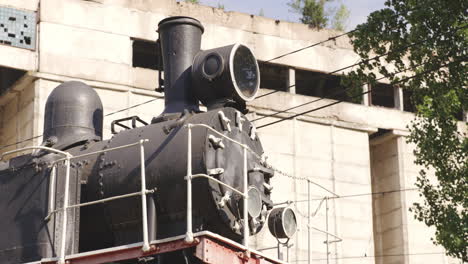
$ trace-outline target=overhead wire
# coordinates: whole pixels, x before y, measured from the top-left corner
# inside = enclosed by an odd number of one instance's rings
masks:
[[[299,49],[295,50],[289,52],[273,58],[264,62],[270,62],[277,59],[311,48],[347,35],[359,30],[355,29],[344,33],[313,44],[307,46]],[[376,59],[386,56],[393,52],[388,53],[384,54],[350,65],[328,73],[328,74],[332,74],[361,64]],[[252,122],[275,115],[281,113],[321,100],[326,98],[320,98],[315,100],[290,108],[253,120]],[[108,116],[116,114],[145,104],[150,103],[159,99],[160,98],[156,98],[125,108],[116,111],[105,115]],[[41,137],[43,135],[39,135],[27,139],[10,144],[6,145],[0,147],[1,150],[7,147],[22,143]],[[261,98],[280,91],[273,91],[259,96],[256,98]],[[291,85],[286,88],[291,88],[296,85]],[[368,91],[362,94],[370,93],[370,91]],[[414,43],[409,46],[415,45],[418,43]],[[419,43],[427,41],[427,39],[420,42]],[[334,93],[327,96],[335,95]],[[466,26],[460,28],[466,28]],[[341,93],[345,91],[339,91]],[[258,127],[260,128],[264,126]]]
[[[160,98],[155,98],[135,105],[133,105],[129,107],[118,110],[105,115],[106,117],[112,115],[140,106],[157,100]],[[23,143],[29,141],[30,141],[43,136],[42,134],[40,135],[39,135],[29,138],[6,145],[2,146],[0,146],[0,150],[8,147]]]
[[[315,211],[311,215],[311,217],[315,217],[320,209],[322,205],[325,200],[332,200],[339,199],[356,197],[369,196],[383,195],[401,192],[414,191],[420,190],[417,188],[408,188],[404,189],[400,189],[385,191],[376,192],[364,193],[352,194],[336,196],[329,197],[329,196],[322,197],[310,199],[297,200],[291,201],[286,202],[292,205],[293,203],[296,209],[296,212],[304,218],[310,217],[308,215],[308,214],[300,212],[302,211],[296,206],[300,203],[309,202],[313,202],[320,201]]]
[[[359,31],[358,29],[354,29],[349,31],[333,37],[329,37],[328,39],[320,41],[310,45],[291,51],[273,58],[268,60],[264,61],[264,63],[268,63],[274,60],[285,57],[289,55],[294,54],[299,52],[325,43],[329,41],[335,40],[338,38],[348,35],[357,31]],[[332,74],[358,65],[369,61],[373,59],[369,59],[367,60],[361,61],[360,63],[354,64],[332,72],[327,73]],[[279,92],[279,90],[278,90],[256,97],[260,98]],[[295,86],[295,84],[290,86],[286,87],[286,89],[291,88]],[[389,54],[384,54],[380,56],[375,56],[379,57],[388,55]],[[396,16],[400,16],[397,12]],[[412,44],[415,45],[417,44]]]
[[[150,100],[149,100],[142,103],[141,103],[134,105],[131,106],[126,108],[115,111],[105,115],[106,116],[108,116],[116,114],[130,109],[135,108],[142,105],[153,102],[154,101],[159,100],[159,98],[155,98]]]
[[[329,41],[336,40],[336,39],[350,34],[359,31],[359,30],[360,29],[356,28],[355,29],[345,32],[336,36],[330,37],[326,39],[309,45],[292,51],[286,53],[275,57],[265,61],[266,63],[288,56],[313,47],[323,44]],[[413,11],[418,9],[418,7],[414,7],[409,11]],[[396,13],[392,16],[396,16],[397,17],[401,15],[398,13]]]
[[[319,45],[336,39],[352,33],[356,31],[356,29],[349,31],[339,35],[332,37],[330,37],[327,39],[307,46],[281,55],[265,61],[267,63],[280,58],[308,49]],[[158,97],[154,99],[150,100],[134,106],[122,109],[106,115],[107,116],[109,116],[129,109],[142,105],[158,100]],[[268,94],[264,94],[256,98],[260,98],[267,95]]]
[[[262,128],[275,124],[288,120],[316,111],[344,102],[346,102],[346,100],[337,100],[337,101],[309,110],[293,115],[288,117],[282,118],[279,120],[259,126],[256,128],[258,129]],[[455,61],[448,63],[434,69],[427,70],[421,73],[419,73],[410,77],[405,78],[391,84],[396,84],[404,82],[417,77],[424,74],[437,70],[447,66],[448,65],[457,62],[461,62],[459,61]],[[371,89],[368,90],[362,93],[360,93],[350,97],[349,99],[353,99],[369,93],[373,90]],[[309,104],[315,102],[319,100],[323,100],[325,98],[320,98],[313,101],[312,101],[306,103]],[[404,70],[393,74],[397,74],[404,71],[411,70],[409,69],[404,69]],[[377,81],[388,77],[384,76],[376,80]],[[369,82],[365,83],[361,84],[363,85],[368,84]]]
[[[37,135],[39,136],[36,136],[29,138],[13,143],[6,145],[0,147],[0,150],[8,147],[23,143],[29,141],[33,140],[37,138],[42,137],[42,135]]]
[[[302,48],[297,49],[286,53],[273,58],[265,61],[266,62],[270,62],[290,55],[319,45],[323,44],[329,41],[335,40],[338,38],[345,36],[354,32],[358,30],[356,29],[352,29],[354,30],[349,31],[333,37],[329,37],[328,39],[320,41],[310,45],[306,46]]]
[[[267,63],[280,58],[299,52],[319,45],[328,42],[355,32],[359,30],[355,29],[350,31],[340,34],[336,36],[330,37],[325,40],[320,41],[302,48],[288,52],[279,56],[273,58],[266,61],[265,62]],[[135,105],[110,113],[104,116],[108,116],[134,108],[157,100],[160,98],[155,98],[148,101]],[[376,57],[350,65],[332,72],[331,72],[327,74],[332,74],[341,71],[358,65],[364,62],[372,60],[380,56],[376,56]],[[274,91],[257,97],[258,98],[260,98],[277,92],[278,91]],[[287,88],[295,87],[294,86],[296,85],[292,85],[288,87]],[[384,54],[379,57],[388,55],[389,54]]]
[[[332,75],[334,74],[353,67],[358,66],[364,63],[367,63],[371,61],[376,60],[394,53],[403,51],[404,50],[413,46],[421,44],[429,40],[429,38],[428,38],[421,41],[413,43],[409,45],[403,47],[397,50],[385,53],[385,54],[378,55],[371,58],[360,61],[355,63],[338,69],[330,72],[323,73],[323,74],[328,75]],[[259,96],[258,95],[257,99],[276,93],[280,92],[280,90],[275,90]],[[288,89],[296,86],[296,84],[294,84],[286,87],[286,91]],[[325,96],[331,96],[336,95],[336,92],[329,94]],[[261,118],[253,120],[252,122],[268,117],[269,116],[266,116]],[[322,96],[320,100],[327,98]],[[339,91],[340,94],[343,91]],[[300,107],[299,105],[295,108]]]
[[[343,195],[332,197],[327,197],[329,196],[316,198],[310,199],[296,200],[292,202],[296,203],[301,203],[311,201],[321,201],[325,199],[331,200],[348,198],[357,197],[368,196],[383,195],[401,192],[414,191],[420,190],[417,188],[406,188],[404,189],[398,189],[386,191],[373,192],[365,193],[361,193],[353,194]]]
[[[432,38],[427,38],[420,41],[416,42],[410,44],[400,48],[400,49],[389,52],[369,58],[361,61],[327,73],[323,73],[326,74],[331,75],[342,71],[371,61],[376,60],[389,55],[406,50],[406,49],[414,46],[419,45],[431,39]],[[326,99],[330,99],[329,97],[333,96],[349,91],[353,87],[349,87],[343,90],[339,90],[321,97],[317,99],[286,109],[267,115],[251,120],[254,122],[270,117],[272,117],[278,114],[282,113],[316,102]],[[281,90],[275,90],[262,95],[257,97],[257,99],[279,92]],[[456,28],[454,33],[459,30],[464,29],[468,27],[468,25],[467,25]],[[285,88],[287,89],[297,86],[294,84]],[[395,73],[397,74],[401,72]],[[380,78],[383,79],[385,78]]]

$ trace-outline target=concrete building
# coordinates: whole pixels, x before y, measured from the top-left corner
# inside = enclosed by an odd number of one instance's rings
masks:
[[[261,128],[265,124],[326,105],[342,98],[344,88],[339,86],[339,71],[335,75],[325,74],[358,62],[359,58],[353,51],[346,36],[338,38],[267,63],[265,61],[341,34],[332,30],[314,30],[305,25],[287,22],[170,0],[27,0],[0,0],[0,144],[3,152],[24,146],[39,145],[42,141],[43,118],[45,102],[51,90],[64,81],[80,80],[95,88],[103,101],[105,109],[105,138],[110,138],[110,121],[135,114],[148,121],[163,110],[163,94],[154,91],[158,86],[158,55],[153,45],[158,36],[156,30],[158,22],[167,16],[186,15],[199,19],[205,27],[201,48],[207,49],[239,42],[250,47],[260,62],[262,74],[262,94],[280,91],[257,99],[249,105],[251,120],[266,117],[255,122],[270,163],[293,178],[277,173],[274,179],[273,199],[277,202],[294,201],[291,205],[298,213],[299,231],[290,242],[291,248],[280,247],[284,258],[293,263],[308,263],[308,243],[311,243],[311,263],[402,263],[415,264],[424,263],[445,264],[458,262],[445,256],[443,247],[432,245],[430,238],[434,230],[415,220],[408,209],[419,197],[414,184],[419,169],[413,162],[413,146],[405,141],[407,126],[414,117],[406,92],[383,83],[372,88],[372,93],[363,97],[360,103],[344,102]],[[252,242],[252,246],[276,256],[277,241],[264,229]],[[317,101],[270,117],[266,116],[313,100]],[[308,225],[308,205],[309,195],[311,199],[311,226]]]

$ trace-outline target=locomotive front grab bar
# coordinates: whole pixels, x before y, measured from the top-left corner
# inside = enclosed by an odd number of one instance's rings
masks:
[[[187,182],[187,223],[185,241],[187,243],[193,243],[194,240],[192,228],[192,180],[195,178],[203,177],[220,184],[239,194],[243,197],[243,219],[244,223],[243,228],[243,245],[246,249],[247,256],[250,252],[249,247],[249,237],[248,208],[248,182],[247,159],[247,151],[254,152],[248,146],[230,138],[210,127],[203,124],[189,124],[184,125],[187,127],[187,176],[184,178]],[[192,127],[203,127],[236,144],[240,145],[243,149],[243,192],[239,191],[231,186],[220,181],[206,174],[198,174],[192,175]]]
[[[64,155],[65,156],[70,155],[72,155],[67,152],[61,151],[53,148],[41,146],[33,146],[29,147],[25,147],[9,151],[2,153],[0,157],[0,160],[3,160],[4,156],[15,153],[27,150],[33,150],[38,149],[45,150],[56,153]],[[63,158],[62,160],[64,160]]]

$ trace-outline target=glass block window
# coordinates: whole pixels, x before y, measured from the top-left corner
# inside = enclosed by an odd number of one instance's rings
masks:
[[[30,49],[35,50],[36,34],[36,12],[16,9],[12,8],[4,7],[0,6],[0,45],[8,45],[20,48]]]

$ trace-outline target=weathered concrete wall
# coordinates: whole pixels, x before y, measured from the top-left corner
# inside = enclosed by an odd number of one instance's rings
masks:
[[[296,23],[282,22],[235,12],[224,12],[218,9],[185,3],[169,4],[164,1],[160,3],[147,1],[138,1],[148,3],[150,13],[129,1],[42,0],[41,5],[41,48],[40,71],[88,79],[114,83],[144,88],[148,88],[148,84],[143,84],[139,78],[153,81],[157,71],[136,72],[131,66],[131,37],[155,41],[158,37],[156,31],[158,22],[169,15],[189,15],[200,20],[205,28],[202,48],[207,49],[239,42],[250,46],[259,60],[267,60],[295,49],[301,48],[336,35],[337,32],[330,30],[317,31]],[[331,71],[355,63],[358,58],[351,48],[346,38],[338,39],[281,59],[275,62],[300,68],[324,71]],[[67,69],[60,69],[66,54],[70,54]],[[95,48],[95,54],[89,54],[92,50],[86,49],[87,45]],[[64,34],[52,35],[55,29]],[[109,76],[109,72],[114,72],[114,76]],[[56,46],[61,48],[54,50]],[[95,73],[94,79],[91,74]]]
[[[14,91],[14,95],[9,96],[8,100],[4,101],[1,108],[0,141],[0,146],[10,145],[12,146],[5,147],[0,150],[2,153],[11,150],[22,147],[31,145],[31,141],[15,144],[15,143],[32,137],[35,135],[34,124],[37,119],[35,115],[35,107],[37,103],[35,92],[37,91],[36,83],[30,83],[21,90]]]
[[[406,237],[406,205],[404,200],[402,200],[402,194],[397,190],[402,190],[404,185],[401,172],[401,166],[403,157],[399,156],[399,144],[401,140],[397,137],[387,134],[372,140],[371,146],[372,192],[377,194],[373,196],[374,231],[375,239],[375,256],[389,256],[376,259],[376,263],[408,263],[408,259],[407,255],[408,251]]]
[[[26,1],[22,0],[2,0],[0,3],[3,6],[11,7],[16,8],[28,10],[33,11],[37,11],[38,9],[40,0],[30,0]]]
[[[373,195],[375,250],[375,256],[384,256],[376,259],[376,263],[415,263],[419,264],[426,263],[460,263],[456,259],[445,257],[443,248],[432,243],[431,239],[434,235],[434,229],[428,227],[414,218],[414,214],[408,211],[415,202],[422,202],[421,198],[415,187],[416,178],[422,168],[414,163],[415,159],[413,153],[415,146],[406,142],[406,133],[392,131],[371,141],[372,189],[374,193],[389,192],[382,194]],[[433,171],[428,170],[427,174],[431,180],[435,180]]]
[[[263,143],[270,162],[288,174],[307,178],[319,185],[335,193],[343,194],[371,193],[371,181],[369,161],[368,133],[365,129],[357,130],[346,129],[326,124],[319,124],[297,120],[292,120],[280,123],[273,129],[261,129],[258,133]],[[313,200],[311,208],[312,213],[317,212],[311,219],[311,226],[341,237],[344,241],[337,243],[331,243],[328,250],[331,263],[343,263],[337,259],[343,256],[370,255],[373,251],[372,214],[371,197],[367,196],[338,199],[331,199],[322,202],[323,197],[333,197],[333,194],[314,184],[310,184],[310,196]],[[308,206],[308,189],[307,182],[303,180],[294,180],[278,173],[273,179],[274,188],[272,198],[279,203],[287,200],[300,202],[292,205],[298,212],[299,230],[298,235],[291,241],[294,245],[290,250],[289,260],[293,262],[307,260],[308,238],[307,218]],[[312,258],[326,260],[327,247],[323,242],[327,240],[325,234],[315,229],[311,229]],[[275,246],[275,239],[270,235],[268,230],[256,239],[256,247],[261,248]],[[372,260],[364,260],[360,263],[373,263]],[[337,240],[333,237],[329,236],[328,241]],[[271,252],[275,254],[274,248]]]
[[[458,260],[444,256],[445,250],[440,246],[436,246],[431,242],[431,237],[434,237],[435,229],[427,227],[424,223],[420,222],[414,218],[414,214],[407,211],[416,202],[422,202],[422,199],[417,191],[410,191],[402,194],[405,201],[406,212],[407,238],[409,258],[409,263],[421,264],[428,263],[443,263],[452,264],[462,263]],[[402,179],[403,188],[414,188],[417,176],[422,168],[414,163],[415,158],[413,152],[415,148],[414,144],[406,143],[404,138],[400,138],[400,155],[402,159],[402,168],[401,172],[403,176]],[[426,170],[432,182],[436,182],[434,172],[430,170]],[[419,254],[423,252],[429,252],[434,253],[429,255]]]
[[[303,104],[310,103],[301,107],[289,110],[283,113],[277,115],[281,117],[287,117],[293,114],[298,114],[309,111],[312,111],[300,117],[313,121],[321,123],[332,123],[336,125],[351,128],[366,127],[371,130],[376,128],[401,130],[403,131],[407,130],[407,126],[414,118],[414,114],[384,107],[372,107],[344,102],[321,109],[317,109],[325,106],[336,101],[335,100],[302,95],[297,95],[284,92],[276,92],[276,93],[260,98],[248,104],[258,115],[267,115]],[[257,127],[269,123],[267,119],[256,121]],[[264,88],[262,93],[265,94],[273,91]]]
[[[30,71],[34,71],[37,70],[37,52],[29,50],[17,48],[9,46],[0,45],[0,66]]]

